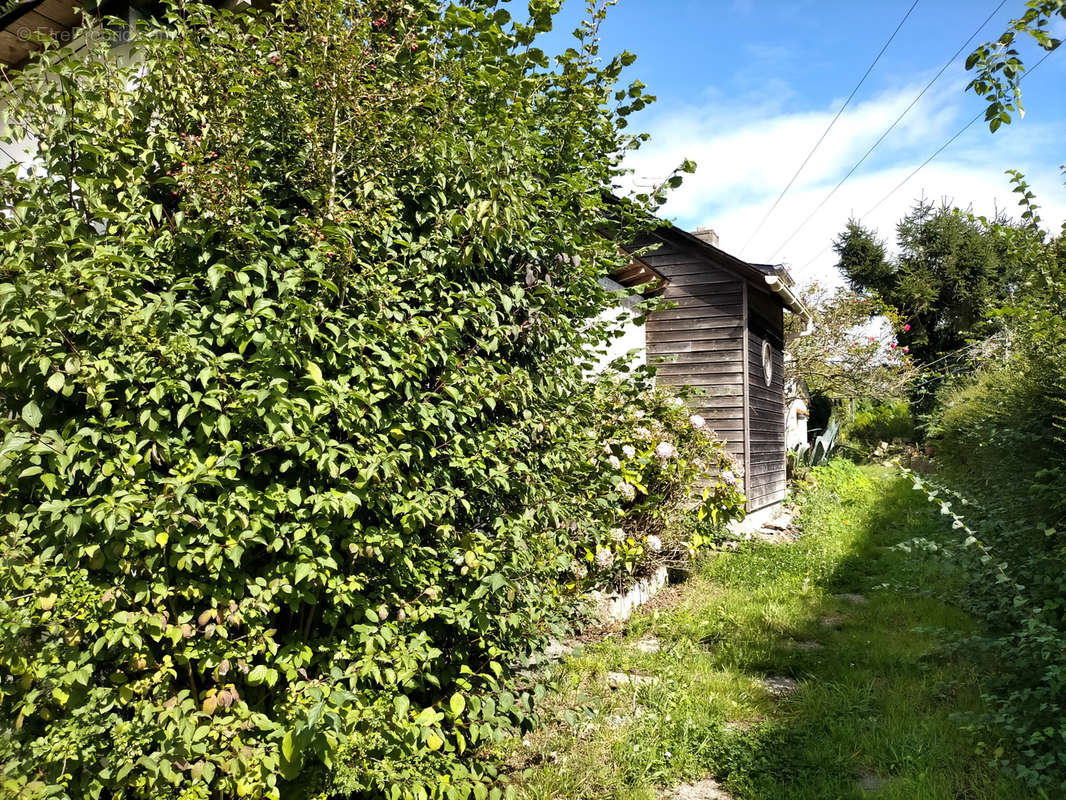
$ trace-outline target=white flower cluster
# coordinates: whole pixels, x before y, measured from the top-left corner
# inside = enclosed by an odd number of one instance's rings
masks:
[[[646,543],[649,549],[650,550],[655,553],[659,553],[662,549],[662,540],[657,536],[653,534],[646,537]]]
[[[667,442],[662,442],[657,445],[655,452],[657,456],[662,460],[666,460],[674,456],[677,452],[675,447],[671,444]]]
[[[706,420],[702,416],[698,414],[694,414],[689,417],[689,422],[692,426],[694,428],[698,430],[704,428],[706,424]]]
[[[598,567],[605,569],[610,567],[614,561],[613,553],[608,548],[599,548],[596,553],[595,558],[595,562]]]
[[[631,484],[627,482],[623,482],[617,487],[619,492],[626,500],[631,501],[635,498],[635,487]]]
[[[609,530],[609,535],[612,540],[617,543],[620,543],[624,541],[626,537],[625,531],[620,528],[613,528]]]

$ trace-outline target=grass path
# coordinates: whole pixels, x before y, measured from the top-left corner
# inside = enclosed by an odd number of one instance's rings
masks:
[[[946,536],[938,515],[903,482],[885,471],[838,464],[817,472],[819,487],[806,497],[799,520],[805,534],[794,544],[753,543],[711,559],[665,601],[633,618],[624,632],[585,648],[558,667],[560,688],[546,703],[549,723],[514,746],[508,757],[520,797],[643,800],[729,797],[738,800],[840,800],[865,797],[906,800],[1025,798],[1025,794],[994,775],[984,764],[954,714],[980,708],[977,670],[943,653],[939,645],[945,634],[918,630],[970,631],[971,620],[935,597],[949,596],[955,581],[942,565],[891,549],[891,545],[915,536]],[[711,777],[723,788],[716,795]]]

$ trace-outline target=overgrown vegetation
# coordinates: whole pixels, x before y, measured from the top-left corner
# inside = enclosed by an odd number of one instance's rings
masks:
[[[898,400],[886,402],[867,401],[856,404],[853,413],[843,431],[843,435],[847,442],[864,454],[869,454],[883,443],[890,445],[894,443],[913,443],[919,438],[909,403],[904,400]]]
[[[789,386],[796,388],[803,386],[812,395],[821,397],[837,405],[854,401],[903,399],[915,375],[908,348],[897,341],[896,331],[905,327],[896,310],[879,299],[841,288],[831,291],[812,283],[801,294],[801,299],[810,311],[813,322],[808,328],[800,315],[789,315],[786,322],[789,343],[786,367]]]
[[[1039,215],[1024,181],[1015,176],[1031,226],[1027,231],[995,225],[989,231],[1001,237],[1012,262],[1026,278],[999,312],[1005,346],[976,363],[976,372],[942,390],[930,430],[946,482],[963,493],[963,498],[919,483],[940,505],[958,533],[947,553],[966,569],[971,582],[961,601],[985,619],[992,632],[966,643],[993,656],[996,666],[989,683],[989,713],[976,719],[993,758],[1013,770],[1040,796],[1057,797],[1066,789],[1066,739],[1064,683],[1066,679],[1066,578],[1066,448],[1062,428],[1066,380],[1066,325],[1061,314],[1061,297],[1066,284],[1066,249],[1063,235],[1053,238],[1039,230]]]
[[[801,500],[803,535],[794,544],[752,542],[708,560],[674,598],[636,616],[620,635],[588,646],[558,668],[567,691],[547,701],[552,724],[513,743],[511,761],[523,799],[596,798],[648,800],[670,795],[663,789],[713,776],[738,800],[889,798],[935,800],[963,797],[986,800],[1027,796],[1024,788],[974,756],[974,742],[960,726],[958,715],[983,711],[980,689],[985,663],[948,646],[953,639],[979,630],[954,604],[933,594],[964,588],[965,580],[951,563],[917,560],[892,546],[920,535],[943,543],[954,535],[942,525],[936,508],[916,503],[909,483],[881,467],[861,468],[839,461],[813,471],[813,482]]]
[[[899,256],[887,258],[884,243],[853,219],[835,243],[840,269],[853,289],[886,304],[898,318],[895,330],[900,346],[905,347],[921,365],[927,367],[993,330],[988,315],[1005,299],[1017,273],[1010,268],[1000,239],[978,221],[956,213],[950,205],[919,201],[896,227]]]
[[[698,548],[711,520],[726,521],[742,506],[722,445],[669,396],[647,392],[647,374],[586,380],[591,353],[611,332],[591,321],[612,299],[598,283],[622,258],[605,231],[627,240],[660,196],[637,198],[638,215],[604,199],[624,153],[642,140],[623,132],[626,115],[648,102],[639,83],[616,86],[630,55],[600,60],[596,36],[603,9],[593,9],[573,48],[552,60],[535,46],[557,4],[532,2],[528,21],[512,20],[501,3],[295,1],[235,14],[189,3],[142,32],[125,67],[102,49],[83,58],[52,49],[13,79],[12,137],[36,142],[31,167],[10,166],[0,174],[0,382],[0,549],[0,782],[9,797],[500,797],[494,766],[476,751],[533,722],[536,687],[515,682],[515,666],[573,620],[584,589]],[[713,480],[698,510],[706,522],[667,536],[664,516],[697,476]]]

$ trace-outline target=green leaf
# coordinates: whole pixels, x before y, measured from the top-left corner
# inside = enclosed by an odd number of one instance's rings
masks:
[[[452,712],[456,717],[462,714],[466,707],[466,702],[464,697],[460,693],[456,693],[451,696],[449,703]]]
[[[316,384],[321,385],[323,382],[323,375],[319,366],[313,361],[309,360],[306,365],[306,370],[312,381]]]
[[[65,384],[65,375],[61,372],[55,372],[47,379],[47,386],[54,392],[59,393],[63,388]]]
[[[427,707],[421,711],[414,721],[415,724],[424,727],[428,727],[437,723],[438,719],[438,713],[431,707]]]
[[[21,415],[26,424],[30,427],[34,429],[38,428],[43,418],[42,412],[35,402],[29,401],[22,409]]]
[[[254,685],[265,683],[268,677],[268,669],[264,664],[260,664],[253,667],[246,677],[249,684]]]

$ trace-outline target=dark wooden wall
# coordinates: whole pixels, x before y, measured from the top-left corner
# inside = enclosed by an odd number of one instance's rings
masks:
[[[748,389],[749,393],[745,491],[748,497],[748,511],[754,511],[782,500],[786,492],[785,393],[783,346],[784,327],[783,310],[777,298],[749,289],[747,339],[749,380]],[[771,382],[767,385],[764,366],[764,343],[769,344],[772,367]]]
[[[641,243],[655,247],[639,259],[668,281],[663,296],[678,307],[651,314],[646,325],[647,361],[658,366],[658,381],[668,385],[686,385],[703,389],[707,395],[695,399],[691,405],[726,442],[727,449],[744,465],[748,511],[754,511],[784,499],[786,487],[783,339],[783,309],[780,301],[759,282],[749,281],[729,269],[718,265],[706,254],[682,241],[672,241],[669,236],[660,236]],[[769,387],[765,382],[762,353],[764,340],[771,344],[773,371]]]
[[[676,356],[675,360],[659,365],[658,380],[666,385],[687,385],[704,389],[707,395],[693,400],[693,410],[706,418],[709,424],[727,444],[727,449],[740,460],[744,459],[744,326],[743,279],[710,263],[707,258],[682,247],[659,240],[660,246],[652,253],[639,258],[669,282],[663,296],[677,305],[676,309],[652,313],[646,325],[647,354],[649,363],[655,363],[656,358]]]

